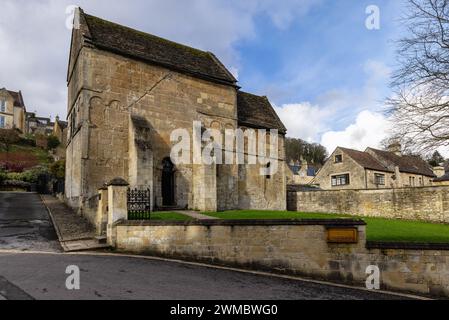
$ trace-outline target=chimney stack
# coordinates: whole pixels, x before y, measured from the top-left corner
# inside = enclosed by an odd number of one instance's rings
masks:
[[[388,146],[388,151],[393,153],[397,155],[398,156],[402,156],[402,146],[400,142],[397,141],[392,143]]]
[[[435,175],[436,175],[438,179],[439,178],[445,175],[446,171],[444,167],[442,166],[436,166],[438,167],[433,167],[433,171]]]

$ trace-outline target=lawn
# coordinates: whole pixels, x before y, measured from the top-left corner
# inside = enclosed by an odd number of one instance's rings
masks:
[[[449,243],[449,225],[441,224],[437,224],[415,221],[396,220],[379,218],[356,217],[352,216],[332,214],[314,213],[308,213],[268,211],[226,211],[228,212],[212,213],[208,212],[203,214],[222,219],[291,219],[317,219],[350,218],[356,218],[363,219],[367,224],[367,241],[394,242],[434,243]]]
[[[194,219],[188,216],[173,212],[154,212],[152,213],[151,214],[151,220],[157,220],[162,221],[160,220],[169,221],[183,221],[192,220]]]

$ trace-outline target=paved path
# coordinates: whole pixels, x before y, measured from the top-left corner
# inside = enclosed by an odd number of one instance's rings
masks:
[[[90,225],[86,219],[78,215],[72,210],[64,204],[58,199],[52,196],[46,195],[42,195],[42,199],[51,212],[54,221],[61,241],[70,241],[84,239],[91,239],[95,237],[95,229]]]
[[[31,193],[12,193],[0,192],[0,249],[29,250],[35,250],[52,252],[61,250],[47,210],[41,201],[39,195]]]
[[[216,220],[217,218],[201,214],[195,211],[179,210],[181,211],[173,211],[176,213],[182,214],[193,218],[197,220]]]
[[[398,297],[377,293],[313,283],[204,267],[167,261],[117,256],[54,254],[36,254],[26,253],[22,254],[0,253],[0,293],[8,299],[32,297],[38,299],[132,299],[195,300],[199,299],[214,300],[240,300],[265,299],[269,300],[356,299],[398,299]],[[66,276],[65,272],[68,265],[78,266],[80,270],[80,291],[68,291],[65,286]]]
[[[96,237],[96,230],[85,218],[78,215],[71,209],[55,197],[43,194],[42,199],[49,211],[61,245],[64,251],[67,252],[86,251],[109,248],[108,244],[101,244]]]

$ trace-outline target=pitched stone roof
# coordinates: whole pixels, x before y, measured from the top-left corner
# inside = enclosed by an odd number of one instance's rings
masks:
[[[139,31],[86,14],[80,8],[81,19],[80,19],[81,27],[88,30],[84,35],[89,38],[88,42],[98,48],[118,54],[127,56],[165,67],[180,72],[187,73],[194,76],[232,85],[236,85],[237,81],[232,75],[212,53],[196,49],[180,44],[146,33]]]
[[[263,97],[240,91],[238,93],[238,119],[239,125],[255,128],[266,129],[277,129],[281,134],[286,134],[287,130],[282,122],[274,110],[267,97]]]
[[[348,155],[357,163],[364,168],[378,171],[387,172],[395,172],[389,169],[377,160],[371,155],[369,153],[351,149],[339,147],[342,151]]]
[[[371,152],[382,162],[389,167],[392,166],[399,167],[400,172],[423,175],[431,177],[435,177],[435,175],[428,163],[423,160],[419,157],[406,155],[400,156],[392,152],[369,148],[366,150]]]

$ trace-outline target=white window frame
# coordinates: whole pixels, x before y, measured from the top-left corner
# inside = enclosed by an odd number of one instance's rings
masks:
[[[334,187],[349,186],[351,181],[350,174],[337,174],[339,175],[335,175],[331,176],[331,186]]]
[[[3,129],[6,127],[6,118],[5,116],[1,116],[0,114],[0,128]]]
[[[0,99],[0,112],[1,112],[5,113],[6,111],[6,101],[4,99]]]
[[[374,175],[374,179],[375,185],[385,186],[386,184],[386,175],[384,174],[379,173],[375,173]]]

